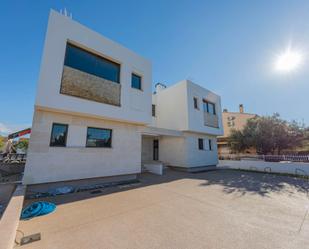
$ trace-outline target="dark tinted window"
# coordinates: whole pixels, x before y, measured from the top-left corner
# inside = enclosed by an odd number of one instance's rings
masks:
[[[215,105],[212,103],[208,103],[209,108],[207,109],[209,109],[209,113],[214,114],[216,114],[215,109]]]
[[[198,109],[198,99],[195,97],[193,98],[194,102],[194,108],[197,109]]]
[[[132,88],[140,89],[141,91],[141,77],[135,74],[132,74],[131,85]]]
[[[50,146],[66,146],[67,133],[68,129],[68,125],[64,124],[58,124],[54,123],[52,127],[52,130],[50,142]]]
[[[209,146],[209,150],[212,150],[212,140],[210,139],[208,140]]]
[[[199,150],[203,150],[204,148],[204,140],[200,138],[198,140],[198,146]]]
[[[154,105],[152,105],[152,116],[155,117],[156,115],[156,106]]]
[[[203,101],[203,108],[204,112],[209,112],[208,109],[208,102],[204,100]]]
[[[65,65],[93,75],[115,82],[119,83],[120,65],[104,58],[86,51],[71,44],[67,44],[66,51],[64,66]]]
[[[89,147],[111,147],[112,134],[112,130],[108,129],[96,128],[88,128],[87,131],[87,139],[86,146]]]
[[[215,105],[214,103],[211,103],[205,100],[203,100],[203,107],[204,111],[215,115],[216,114]]]

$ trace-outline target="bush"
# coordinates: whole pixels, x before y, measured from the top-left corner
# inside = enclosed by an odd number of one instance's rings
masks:
[[[28,148],[29,143],[28,140],[22,140],[21,142],[20,140],[16,146],[17,149],[20,149],[26,151]]]

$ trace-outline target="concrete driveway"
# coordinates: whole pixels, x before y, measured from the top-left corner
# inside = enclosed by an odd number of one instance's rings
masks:
[[[141,183],[135,185],[109,188],[98,194],[80,193],[57,197],[53,199],[46,199],[58,203],[56,212],[43,217],[39,217],[26,221],[21,221],[19,226],[18,237],[40,232],[42,236],[41,241],[30,243],[19,248],[44,249],[82,249],[145,248],[149,249],[154,248],[184,249],[199,248],[221,249],[226,248],[249,249],[276,248],[285,249],[309,248],[309,199],[307,195],[308,181],[290,177],[259,173],[255,173],[232,170],[218,170],[209,172],[194,174],[172,171],[167,171],[165,175],[159,176],[145,174],[140,177]]]

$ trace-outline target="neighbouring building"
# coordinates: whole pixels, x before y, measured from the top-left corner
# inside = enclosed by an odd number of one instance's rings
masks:
[[[162,84],[156,84],[156,92],[152,95],[152,67],[150,61],[59,13],[51,11],[49,19],[36,97],[32,129],[23,181],[26,184],[33,184],[103,177],[111,177],[119,179],[131,179],[141,172],[144,165],[155,162],[159,162],[165,165],[189,171],[200,170],[215,166],[218,162],[216,137],[223,134],[220,97],[189,80],[185,80],[167,88]]]
[[[238,130],[242,130],[246,124],[248,120],[257,116],[256,114],[246,113],[244,112],[244,108],[243,104],[239,104],[239,112],[230,112],[229,113],[227,109],[224,109],[222,115],[222,119],[224,134],[223,136],[219,136],[217,141],[218,145],[218,151],[219,155],[229,154],[233,153],[228,143],[228,137],[230,136],[232,128],[233,129]],[[255,153],[255,150],[249,149],[245,152],[250,153]]]

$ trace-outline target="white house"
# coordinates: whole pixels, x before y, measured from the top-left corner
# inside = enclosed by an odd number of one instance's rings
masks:
[[[152,69],[151,62],[120,45],[108,39],[65,16],[51,10],[49,19],[35,103],[35,108],[27,160],[23,180],[25,184],[32,184],[105,177],[123,176],[124,180],[134,178],[142,169],[142,165],[156,161],[172,167],[188,170],[200,170],[218,164],[216,136],[223,134],[221,116],[220,97],[190,81],[185,80],[167,88],[160,84],[156,85],[156,93],[152,95]]]
[[[148,134],[144,132],[142,138],[142,162],[154,159],[158,159],[169,166],[190,171],[204,170],[210,166],[215,166],[218,162],[216,137],[223,132],[222,128],[221,105],[219,96],[188,80],[184,80],[170,87],[166,88],[161,84],[157,84],[155,93],[152,98],[152,124],[144,130],[150,130]],[[151,147],[152,143],[154,148],[158,144],[159,148],[158,152],[159,156],[147,153],[147,148]]]

